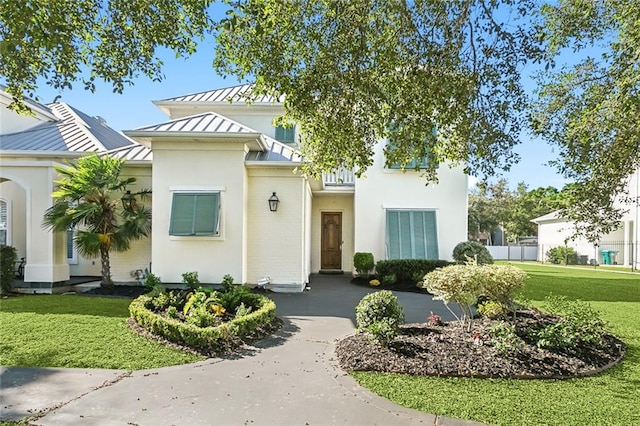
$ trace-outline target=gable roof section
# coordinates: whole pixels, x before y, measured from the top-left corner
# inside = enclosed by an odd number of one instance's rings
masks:
[[[559,215],[559,210],[557,210],[547,214],[530,220],[530,222],[538,224],[546,222],[563,221],[567,220]]]
[[[25,131],[0,136],[0,149],[4,151],[72,152],[102,152],[137,144],[133,140],[108,127],[98,119],[87,115],[64,103],[56,103],[47,105],[49,109],[59,120],[42,124]]]
[[[132,131],[124,132],[127,134],[152,133],[160,133],[164,132],[171,133],[227,133],[231,134],[236,133],[256,134],[258,132],[240,123],[213,112],[207,112],[187,117],[181,118],[158,124],[138,128]]]
[[[203,137],[224,139],[230,137],[253,138],[259,143],[250,145],[250,150],[245,157],[245,161],[258,162],[291,162],[298,163],[303,161],[299,151],[294,148],[267,136],[245,125],[214,112],[207,112],[139,128],[129,131],[124,131],[127,135],[144,141],[156,137],[168,136],[199,139]],[[142,151],[134,155],[135,151],[131,149],[131,155],[144,156]],[[120,155],[125,155],[123,150]]]
[[[256,95],[252,95],[253,84],[245,84],[224,88],[191,94],[154,101],[154,104],[173,103],[194,103],[198,102],[215,103],[222,103],[227,104],[236,102],[249,102],[255,104],[273,104],[281,101],[272,96]]]

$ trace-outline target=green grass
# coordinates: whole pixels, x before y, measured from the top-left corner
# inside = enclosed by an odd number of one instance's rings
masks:
[[[613,333],[624,340],[628,346],[627,355],[621,364],[597,376],[563,381],[417,377],[405,375],[359,372],[351,374],[361,385],[401,405],[430,413],[500,425],[623,425],[640,424],[640,327],[640,279],[633,275],[515,263],[531,276],[521,294],[537,306],[542,306],[544,298],[551,293],[586,301],[609,322]]]
[[[5,298],[0,301],[0,364],[5,366],[98,368],[135,370],[189,363],[203,358],[163,346],[137,335],[126,324],[130,300],[125,299],[90,297],[71,295],[41,295]]]

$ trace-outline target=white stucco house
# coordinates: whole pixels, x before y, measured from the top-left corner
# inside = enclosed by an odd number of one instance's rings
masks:
[[[73,275],[100,275],[99,261],[75,257],[67,235],[55,235],[41,228],[42,214],[51,205],[54,175],[53,165],[88,151],[101,151],[126,160],[125,174],[137,177],[139,186],[152,188],[153,225],[151,238],[136,243],[128,253],[111,255],[114,282],[133,281],[131,272],[148,267],[166,283],[179,283],[183,272],[197,271],[202,283],[219,283],[227,273],[238,283],[254,284],[266,276],[274,287],[284,291],[302,291],[312,273],[352,273],[354,252],[372,252],[376,260],[398,258],[451,259],[453,247],[467,237],[467,178],[462,167],[438,166],[439,184],[429,186],[417,172],[384,167],[383,151],[386,141],[382,140],[376,145],[374,162],[363,178],[356,178],[351,170],[341,170],[324,175],[319,181],[297,171],[303,160],[296,146],[298,129],[274,127],[273,120],[284,112],[281,103],[268,97],[250,98],[251,85],[242,85],[156,101],[155,105],[168,115],[167,122],[116,133],[98,119],[89,117],[63,103],[35,105],[36,117],[18,117],[10,111],[3,111],[11,125],[0,130],[0,198],[6,207],[6,243],[14,245],[27,260],[25,285],[51,290]],[[78,148],[59,130],[60,140],[55,148],[42,142],[39,130],[69,126],[71,121],[95,143]],[[270,201],[278,201],[276,209]]]
[[[583,238],[571,239],[576,227],[574,223],[560,216],[558,212],[553,212],[530,221],[538,225],[538,261],[546,261],[546,252],[553,247],[567,246],[575,249],[583,262],[602,264],[605,263],[629,266],[640,269],[640,250],[639,207],[640,170],[636,170],[627,180],[626,185],[630,202],[616,201],[616,206],[625,210],[619,227],[615,231],[603,236],[595,244]],[[603,255],[603,251],[609,251],[609,255]]]

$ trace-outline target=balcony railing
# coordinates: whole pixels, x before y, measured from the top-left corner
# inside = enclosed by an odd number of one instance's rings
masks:
[[[328,173],[323,173],[323,181],[324,187],[353,187],[355,184],[355,176],[353,171],[342,167],[335,171]]]

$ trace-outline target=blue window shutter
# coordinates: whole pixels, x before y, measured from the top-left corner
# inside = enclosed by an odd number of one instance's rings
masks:
[[[436,216],[435,211],[424,211],[425,217],[425,231],[427,247],[427,253],[425,258],[435,260],[439,259],[438,244],[437,233]]]
[[[275,139],[281,142],[287,143],[291,143],[295,142],[295,127],[286,128],[282,126],[277,126],[275,129]]]
[[[169,234],[176,236],[201,235],[214,235],[218,234],[219,227],[220,197],[220,193],[199,193],[195,194],[183,193],[174,193],[171,214]]]
[[[400,249],[399,236],[400,232],[399,227],[399,211],[387,211],[387,255],[388,259],[400,259]]]
[[[386,233],[387,259],[430,259],[437,260],[439,257],[437,239],[437,235],[436,216],[434,211],[387,210],[387,228]]]
[[[219,194],[198,194],[196,197],[196,201],[194,209],[194,235],[209,235],[216,234],[218,226],[219,200]]]

